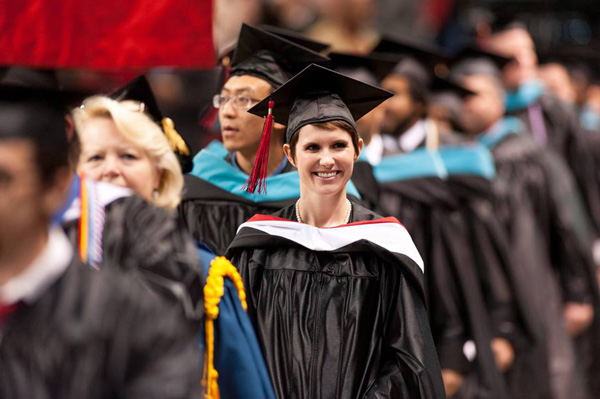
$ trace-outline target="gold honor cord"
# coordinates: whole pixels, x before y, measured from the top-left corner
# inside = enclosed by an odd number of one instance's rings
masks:
[[[215,340],[214,323],[219,314],[219,304],[225,289],[224,284],[225,278],[229,278],[234,284],[237,290],[240,301],[244,310],[247,310],[246,294],[244,288],[242,279],[237,270],[226,257],[216,257],[211,263],[204,291],[206,318],[205,323],[206,345],[205,367],[204,368],[203,383],[206,399],[219,399],[218,378],[218,373],[214,366],[214,344]]]
[[[184,155],[190,155],[190,150],[181,136],[176,130],[173,120],[167,117],[164,117],[161,122],[165,134],[171,148],[175,152]]]

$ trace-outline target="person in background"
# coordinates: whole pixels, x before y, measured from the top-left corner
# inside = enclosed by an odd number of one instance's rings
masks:
[[[478,58],[467,58],[453,67],[452,75],[476,94],[466,98],[460,120],[466,133],[491,149],[498,174],[494,182],[497,199],[496,211],[508,233],[514,260],[522,265],[519,281],[537,281],[535,289],[528,290],[529,296],[528,302],[533,310],[529,315],[535,319],[530,324],[543,326],[547,361],[544,367],[537,367],[542,382],[547,372],[549,380],[549,387],[554,397],[571,397],[576,393],[585,397],[585,387],[581,381],[578,369],[582,363],[577,362],[569,334],[574,337],[585,335],[594,320],[594,304],[597,299],[597,289],[594,280],[590,280],[592,269],[591,253],[580,224],[584,214],[572,178],[563,160],[553,152],[538,145],[523,131],[524,127],[516,118],[504,118],[504,93],[500,72],[490,60]]]
[[[264,120],[246,112],[250,107],[269,95],[275,89],[312,62],[325,63],[329,60],[317,53],[276,35],[244,24],[241,31],[229,75],[214,102],[218,112],[223,143],[214,142],[195,156],[193,171],[185,177],[185,193],[178,211],[179,217],[196,242],[201,243],[214,253],[222,255],[233,239],[239,226],[260,209],[276,210],[295,200],[299,194],[296,185],[297,174],[281,152],[285,128],[275,120],[271,135],[272,140],[268,148],[263,149],[269,153],[265,174],[272,180],[270,193],[247,193],[243,188],[251,175],[253,164],[260,146]]]
[[[196,333],[178,312],[172,312],[161,299],[147,295],[147,290],[128,277],[110,272],[97,273],[82,264],[60,227],[51,224],[52,217],[66,199],[72,174],[68,162],[67,126],[65,119],[67,94],[49,88],[0,84],[0,232],[0,396],[15,398],[201,398],[201,387],[199,381],[201,358],[196,346]]]
[[[98,96],[86,99],[80,108],[74,110],[73,117],[81,148],[80,160],[77,168],[79,172],[92,179],[129,188],[149,202],[169,210],[174,210],[180,202],[183,188],[183,178],[179,164],[162,130],[144,111],[144,103],[129,101],[120,102],[107,97]]]
[[[146,79],[138,76],[114,94],[126,100],[120,102],[106,97],[92,97],[84,101],[83,107],[76,108],[73,112],[77,134],[71,139],[70,148],[73,170],[83,171],[83,176],[75,174],[72,186],[73,197],[63,213],[61,223],[83,262],[96,269],[116,269],[139,280],[154,294],[166,299],[189,319],[191,324],[199,324],[204,314],[203,290],[204,284],[204,265],[199,261],[194,243],[171,210],[180,200],[183,179],[175,151],[180,151],[182,141],[173,140],[173,136],[179,137],[170,124],[164,123],[165,134],[157,122],[163,119]],[[171,146],[168,137],[177,145]]]
[[[445,61],[445,56],[437,49],[422,45],[399,40],[382,39],[371,54],[397,62],[395,68],[382,79],[381,86],[394,93],[394,97],[382,105],[382,115],[380,129],[383,143],[381,156],[385,156],[400,153],[407,153],[424,146],[432,135],[431,126],[426,119],[428,91],[437,65]]]

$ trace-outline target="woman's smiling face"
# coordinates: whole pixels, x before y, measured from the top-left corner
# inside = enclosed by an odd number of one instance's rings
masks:
[[[298,169],[302,191],[310,191],[316,194],[325,195],[335,194],[344,189],[353,172],[353,165],[362,149],[363,141],[358,141],[359,149],[355,150],[350,133],[338,127],[327,129],[313,125],[306,125],[297,132],[297,141],[293,153],[291,147],[286,144],[283,149],[291,163]]]

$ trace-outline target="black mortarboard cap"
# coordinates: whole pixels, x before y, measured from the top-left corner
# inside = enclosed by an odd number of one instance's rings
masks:
[[[275,34],[310,50],[320,53],[329,49],[332,46],[329,44],[314,40],[294,31],[282,28],[269,25],[260,25],[259,28],[268,32]]]
[[[327,56],[332,60],[330,66],[333,70],[369,84],[377,85],[384,78],[393,70],[397,62],[385,57],[375,55],[361,56],[352,54],[336,53],[331,53]]]
[[[347,122],[357,131],[356,121],[387,99],[393,96],[390,92],[349,77],[319,65],[311,64],[247,112],[260,116],[267,115],[265,126],[253,168],[246,185],[248,191],[253,193],[258,187],[259,193],[265,185],[272,125],[275,121],[286,125],[285,143],[290,143],[294,134],[302,127],[309,124],[322,123],[339,120]]]
[[[286,125],[286,143],[290,142],[294,134],[302,127],[309,124],[338,120],[345,121],[356,128],[355,122],[387,99],[393,96],[393,94],[380,88],[360,81],[313,63],[291,79],[265,99],[247,111],[259,116],[263,116],[267,114],[270,99],[275,103],[272,111],[275,121]]]
[[[455,65],[465,60],[488,59],[496,65],[498,69],[502,70],[506,65],[515,58],[505,56],[500,54],[482,49],[475,45],[470,45],[463,48],[451,56],[448,65],[451,69]]]
[[[443,50],[434,46],[423,43],[419,43],[401,38],[384,37],[380,41],[377,46],[373,49],[372,54],[386,54],[384,55],[399,62],[406,58],[411,58],[423,65],[429,71],[433,72],[438,64],[445,64],[448,57],[444,54]]]
[[[497,13],[493,21],[491,22],[490,27],[491,33],[494,34],[514,29],[523,29],[527,30],[527,25],[524,20],[520,18],[520,13],[510,10],[504,11],[506,12]]]
[[[416,42],[398,38],[390,38],[388,37],[381,40],[371,54],[397,61],[397,66],[389,73],[396,75],[403,76],[409,80],[411,95],[415,101],[426,102],[428,89],[431,82],[431,78],[436,75],[445,75],[447,70],[446,66],[447,62],[447,58],[442,50],[431,45]]]
[[[543,52],[539,56],[540,64],[555,62],[562,64],[568,69],[570,74],[576,73],[583,74],[590,83],[599,84],[600,80],[600,43],[595,40],[585,45],[581,45],[571,43],[558,46]]]
[[[434,93],[452,92],[462,98],[471,95],[476,94],[460,83],[450,78],[443,78],[435,77],[432,82],[431,88],[431,92]]]
[[[183,173],[187,173],[191,171],[193,164],[192,157],[187,143],[175,129],[173,121],[169,118],[164,117],[160,110],[155,96],[147,79],[144,75],[140,75],[112,93],[110,97],[118,101],[130,100],[139,102],[143,104],[143,110],[157,123],[159,123],[168,140],[170,146],[176,155],[180,164]]]
[[[280,86],[295,74],[312,63],[327,64],[330,60],[318,53],[279,36],[251,26],[243,24],[240,33],[237,46],[234,52],[230,76],[243,75],[249,75],[257,77],[266,81],[276,88]]]
[[[77,105],[86,94],[77,91],[65,90],[60,87],[55,71],[14,66],[2,68],[0,72],[0,139],[7,138],[24,138],[31,139],[39,145],[55,148],[59,151],[67,152],[67,127],[65,117],[68,112],[68,107]]]

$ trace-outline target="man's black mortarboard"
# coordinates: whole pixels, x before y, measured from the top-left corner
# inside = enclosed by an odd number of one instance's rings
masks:
[[[243,24],[240,33],[237,46],[234,52],[230,76],[249,75],[257,77],[266,81],[276,88],[280,86],[290,78],[311,63],[322,64],[327,64],[330,60],[313,51],[272,33]]]
[[[282,28],[269,25],[260,25],[259,28],[268,32],[275,34],[310,50],[320,53],[329,49],[332,45],[325,43],[311,39],[297,32]]]
[[[140,107],[156,122],[160,124],[162,129],[165,134],[171,148],[175,153],[181,166],[183,174],[191,171],[193,164],[189,147],[185,141],[175,129],[173,121],[167,117],[163,117],[153,92],[148,81],[144,75],[140,75],[129,82],[124,86],[118,89],[109,96],[118,101],[130,100],[139,102],[144,105]]]
[[[497,53],[481,49],[475,45],[470,45],[463,48],[454,54],[450,57],[449,66],[451,68],[455,65],[462,61],[467,60],[473,60],[485,58],[490,60],[496,65],[498,69],[502,70],[506,65],[515,58],[505,56]]]
[[[519,13],[512,10],[508,10],[503,12],[497,13],[494,19],[490,25],[490,30],[492,34],[495,34],[514,29],[523,29],[527,30],[527,25],[524,20],[519,17]]]
[[[447,58],[443,51],[433,46],[400,39],[383,38],[375,48],[371,54],[397,61],[397,66],[389,73],[396,75],[403,76],[409,80],[411,95],[415,101],[426,102],[428,88],[431,82],[431,78],[436,75],[445,75]]]
[[[434,93],[451,92],[462,98],[466,97],[470,95],[474,95],[477,94],[465,87],[465,86],[454,80],[449,78],[441,78],[437,77],[433,79],[431,87],[431,92]]]
[[[55,71],[20,67],[8,67],[0,69],[0,139],[9,138],[25,138],[33,140],[37,145],[54,148],[66,154],[67,148],[67,126],[65,117],[68,112],[68,107],[77,105],[86,94],[75,91],[63,90],[60,86]]]
[[[309,124],[323,123],[338,120],[346,122],[356,130],[356,121],[387,99],[394,95],[390,92],[357,80],[313,63],[291,79],[265,99],[252,108],[248,112],[260,116],[268,114],[266,123],[273,123],[273,119],[287,126],[286,131],[285,142],[290,143],[294,135],[300,128]],[[254,192],[257,186],[260,191],[266,178],[266,173],[270,135],[267,129],[261,140],[261,144],[247,186],[248,191]]]
[[[333,70],[369,84],[376,85],[393,70],[397,62],[389,59],[385,57],[381,57],[376,55],[362,56],[350,54],[336,53],[331,53],[327,56],[332,60],[330,66]]]
[[[461,75],[483,75],[492,76],[501,80],[501,71],[513,58],[504,56],[499,54],[481,49],[473,46],[469,46],[461,50],[451,57],[449,64],[451,75],[455,77]]]
[[[392,59],[396,59],[399,62],[407,58],[411,58],[423,65],[428,71],[433,72],[438,65],[446,63],[447,57],[441,49],[434,46],[422,43],[418,43],[398,38],[388,38],[382,38],[377,46],[373,49],[372,54],[384,54]]]
[[[587,80],[596,84],[600,81],[600,43],[594,42],[586,45],[568,44],[562,45],[543,52],[539,54],[539,58],[540,64],[555,62],[565,66],[571,74],[577,72],[584,75]]]

